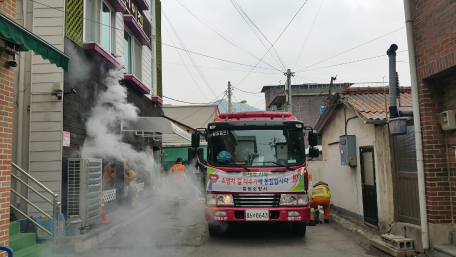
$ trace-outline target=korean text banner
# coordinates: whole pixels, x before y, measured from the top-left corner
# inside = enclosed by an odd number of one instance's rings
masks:
[[[296,170],[278,173],[258,172],[252,172],[230,173],[213,168],[207,168],[206,186],[206,190],[209,191],[234,192],[300,192],[305,190],[304,167]]]

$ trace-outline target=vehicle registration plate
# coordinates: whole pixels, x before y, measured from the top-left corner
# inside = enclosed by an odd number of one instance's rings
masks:
[[[268,221],[269,219],[269,215],[268,210],[262,209],[247,209],[246,212],[246,220],[255,221]]]

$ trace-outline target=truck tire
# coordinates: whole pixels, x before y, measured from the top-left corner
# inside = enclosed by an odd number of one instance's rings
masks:
[[[293,233],[294,235],[302,237],[305,236],[306,232],[306,226],[305,222],[294,222],[292,223]]]
[[[220,236],[222,233],[222,225],[218,222],[209,222],[208,226],[209,230],[209,235],[213,237]]]

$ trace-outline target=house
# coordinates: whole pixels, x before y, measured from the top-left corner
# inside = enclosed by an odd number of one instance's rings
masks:
[[[328,93],[331,87],[331,92],[339,92],[343,90],[344,84],[347,86],[351,84],[345,83],[340,83],[331,85],[329,84],[325,84],[309,83],[311,84],[292,85],[292,114],[298,118],[296,119],[303,121],[306,126],[314,127],[318,120],[320,112],[320,107],[325,105],[328,97]],[[287,111],[285,88],[283,85],[273,85],[269,86],[264,86],[261,91],[265,96],[266,111]]]
[[[427,253],[446,256],[441,245],[449,244],[445,248],[455,252],[456,248],[452,243],[454,239],[455,214],[456,166],[455,150],[456,144],[456,128],[453,121],[456,108],[456,26],[454,26],[455,19],[456,1],[404,1],[410,67],[412,83],[412,88],[416,94],[414,105],[418,108],[415,115],[417,119],[416,126],[422,148],[418,153],[419,164],[423,180],[421,182],[423,189],[423,213],[427,216],[421,225],[423,230],[423,238],[430,243]],[[406,49],[405,45],[398,48]]]
[[[315,127],[321,137],[323,160],[321,172],[315,176],[329,184],[332,194],[331,202],[333,211],[349,217],[360,222],[376,228],[383,232],[390,230],[390,224],[395,223],[408,224],[412,227],[419,224],[419,215],[418,192],[416,167],[414,129],[412,119],[407,121],[407,135],[391,136],[389,131],[388,120],[389,92],[383,88],[350,88],[330,97],[329,105],[319,119]],[[401,111],[408,111],[412,109],[411,88],[400,88],[396,104]]]
[[[15,80],[19,68],[24,74],[26,67],[24,57],[33,55],[35,59],[47,59],[57,71],[68,70],[68,65],[69,57],[61,51],[61,50],[25,28],[25,21],[21,15],[16,15],[16,9],[22,8],[16,0],[5,0],[0,5],[0,87],[1,91],[0,104],[0,119],[2,120],[0,138],[0,149],[2,153],[0,157],[1,166],[0,169],[0,187],[2,202],[0,205],[1,218],[0,233],[0,245],[5,246],[9,245],[10,208],[17,208],[19,201],[15,201],[11,202],[11,186],[19,182],[15,181],[11,181],[12,174],[22,177],[22,174],[16,169],[12,167],[13,156],[16,148],[13,143],[13,135],[17,130],[17,122],[15,119],[17,113],[16,106],[17,101],[24,97],[24,91],[18,91],[17,88],[20,88],[26,82],[19,80]],[[1,252],[0,256],[6,256],[6,252]]]
[[[23,100],[14,105],[14,127],[17,128],[13,136],[13,161],[58,195],[62,205],[62,211],[67,217],[68,158],[103,158],[103,167],[107,166],[109,161],[115,164],[117,172],[108,172],[113,176],[113,181],[107,188],[103,182],[104,195],[111,194],[105,206],[108,211],[118,207],[124,192],[124,164],[114,159],[92,154],[86,151],[88,138],[86,123],[92,108],[97,102],[98,97],[110,87],[109,77],[114,81],[118,81],[126,87],[126,102],[137,107],[140,117],[160,117],[162,104],[160,0],[89,0],[37,1],[18,0],[17,17],[24,17],[26,28],[46,40],[71,58],[66,73],[48,60],[29,53],[25,58],[25,68],[16,75],[19,81],[25,81],[23,90],[16,89],[17,93],[25,92]],[[122,133],[120,123],[112,130],[124,136],[122,140],[139,151],[146,151],[159,160],[161,141],[131,133]],[[51,207],[39,198],[35,203],[46,212],[51,213]],[[21,209],[28,215],[37,215],[36,209],[21,205]],[[124,74],[108,75],[120,68],[125,68]],[[23,187],[17,189],[27,196],[29,192]]]
[[[214,104],[206,105],[193,105],[177,106],[166,104],[163,107],[163,116],[175,124],[188,133],[192,133],[199,128],[207,128],[208,123],[212,122],[220,113],[218,105]],[[162,151],[162,161],[165,170],[169,170],[170,167],[175,164],[177,158],[182,158],[184,164],[188,164],[188,152],[191,147],[190,141],[186,141],[178,140],[180,141],[167,140],[167,142],[163,142]],[[203,141],[200,144],[200,149],[203,149],[204,160],[206,157],[207,142]]]

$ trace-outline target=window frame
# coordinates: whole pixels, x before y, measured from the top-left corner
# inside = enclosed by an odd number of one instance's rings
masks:
[[[103,0],[84,0],[84,25],[83,42],[93,42],[97,44],[106,52],[110,54],[114,53],[116,48],[116,37],[115,39],[116,31],[116,12],[108,2]],[[102,25],[102,21],[103,3],[110,11],[109,28],[109,50],[103,47],[104,42],[102,40]],[[94,21],[87,20],[87,13],[89,7],[92,11],[94,17],[88,19],[93,19]],[[87,37],[87,31],[89,27],[92,31],[94,37],[89,39]],[[88,1],[93,1],[92,5],[87,4]],[[90,25],[86,24],[88,23],[93,23]]]
[[[134,75],[137,79],[142,80],[143,65],[142,64],[143,45],[139,42],[133,33],[126,27],[124,29],[124,33],[128,34],[130,38],[130,60],[131,72],[126,74]],[[135,52],[136,48],[140,48],[139,56],[136,56]],[[137,58],[139,58],[139,69],[136,64]],[[124,45],[124,58],[125,56],[125,43]],[[127,60],[124,61],[127,62]]]

